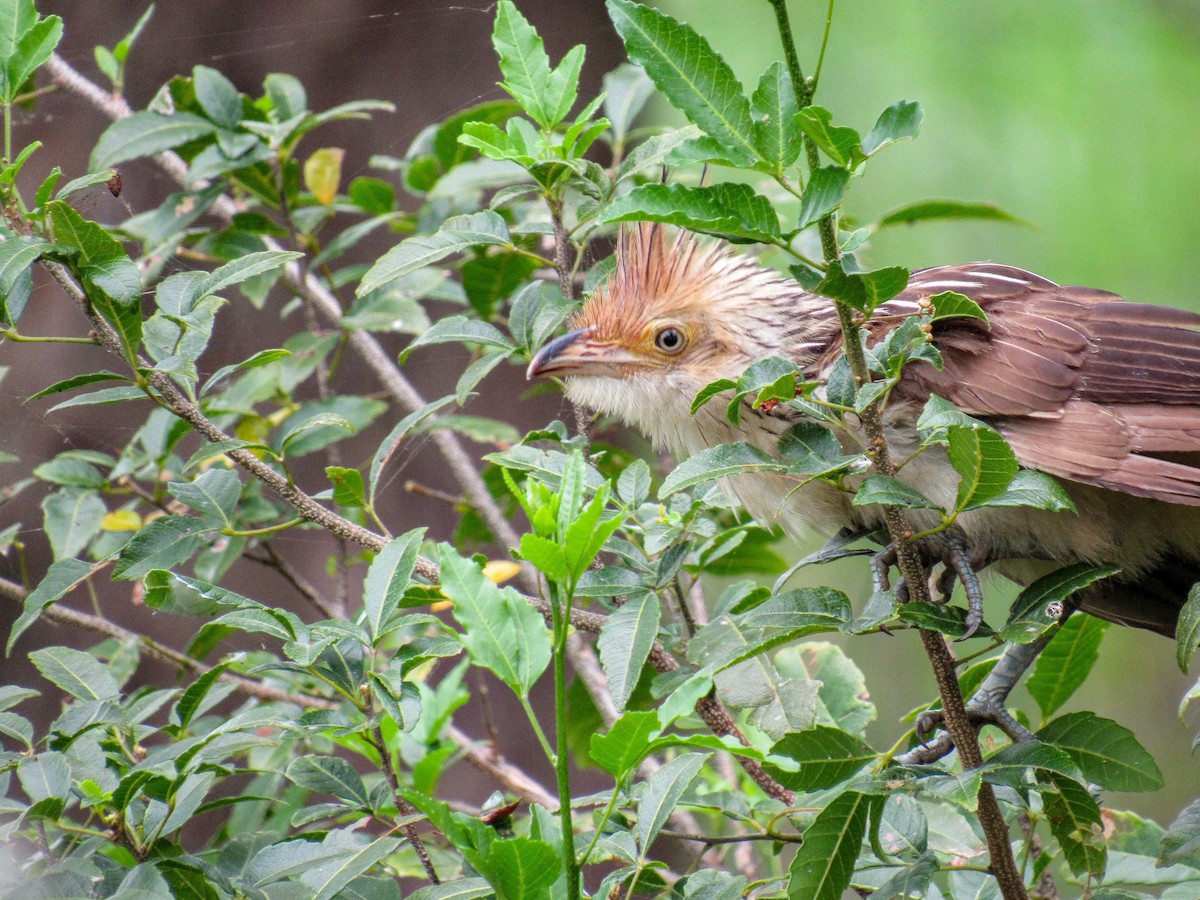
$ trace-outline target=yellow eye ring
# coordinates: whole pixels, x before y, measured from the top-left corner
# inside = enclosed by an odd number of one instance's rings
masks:
[[[675,355],[683,351],[687,343],[686,336],[682,330],[674,326],[668,326],[658,331],[654,339],[655,346],[659,351],[671,355]]]

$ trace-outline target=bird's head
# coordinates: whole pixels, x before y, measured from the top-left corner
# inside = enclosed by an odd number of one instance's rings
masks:
[[[572,330],[544,346],[531,362],[527,376],[552,375],[564,378],[570,400],[624,420],[663,447],[691,452],[710,441],[697,439],[689,411],[693,398],[706,385],[720,378],[736,378],[756,359],[777,353],[804,362],[801,357],[817,343],[810,340],[820,324],[805,313],[808,305],[822,309],[792,281],[715,241],[702,241],[683,231],[670,235],[659,225],[642,223],[623,232],[618,242],[615,270],[606,283],[591,296],[572,320]]]

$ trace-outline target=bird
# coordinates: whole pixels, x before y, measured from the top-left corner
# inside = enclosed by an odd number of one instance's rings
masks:
[[[942,447],[918,453],[917,417],[933,394],[1001,433],[1023,467],[1055,477],[1075,506],[1075,514],[1027,507],[980,508],[960,514],[953,530],[977,569],[989,566],[1020,585],[1075,562],[1119,566],[1119,573],[1078,590],[1069,609],[1172,637],[1190,587],[1200,580],[1200,314],[1138,303],[1099,289],[1062,285],[1013,266],[979,262],[914,270],[904,290],[880,306],[866,324],[869,344],[945,290],[960,293],[977,303],[987,318],[951,318],[932,323],[931,339],[944,361],[940,370],[925,361],[906,365],[884,411],[885,433],[894,458],[908,461],[895,476],[936,503],[953,509],[958,479]],[[569,400],[626,423],[679,460],[720,444],[743,441],[769,453],[801,415],[785,404],[743,405],[737,423],[729,420],[721,404],[708,403],[692,414],[692,398],[717,379],[735,379],[756,360],[777,355],[793,362],[806,379],[826,382],[842,350],[842,333],[834,303],[723,241],[640,222],[620,232],[612,275],[577,309],[568,332],[548,342],[533,357],[526,376],[558,376]],[[852,493],[819,479],[798,488],[783,475],[753,473],[721,480],[754,519],[798,536],[810,528],[825,534],[872,532],[883,525],[879,506],[854,506]],[[1018,740],[1031,737],[1003,707],[1009,692],[1051,637],[1052,632],[1029,644],[1013,644],[968,705],[974,717],[999,724]],[[936,512],[909,510],[918,529],[937,523]],[[855,447],[855,417],[847,416],[846,433],[836,434],[848,450]]]

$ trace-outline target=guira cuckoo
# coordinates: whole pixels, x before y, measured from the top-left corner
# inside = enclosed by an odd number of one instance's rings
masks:
[[[1076,593],[1073,604],[1101,618],[1172,636],[1190,585],[1200,580],[1200,314],[1133,303],[1105,291],[1060,285],[1016,268],[984,262],[917,270],[902,293],[882,305],[870,322],[877,335],[919,309],[921,299],[949,290],[969,296],[985,311],[989,322],[959,317],[936,322],[931,335],[945,362],[941,372],[923,361],[907,366],[885,409],[885,425],[894,458],[905,459],[917,446],[916,418],[932,393],[1000,431],[1023,466],[1056,476],[1077,507],[1078,515],[1022,507],[984,508],[961,514],[955,527],[977,567],[991,565],[1021,585],[1069,563],[1117,564],[1122,572]],[[739,426],[728,421],[720,404],[708,404],[692,416],[689,405],[700,390],[719,378],[735,379],[755,360],[772,355],[790,358],[808,377],[824,381],[841,350],[841,334],[831,301],[806,292],[795,282],[718,242],[643,224],[622,233],[614,274],[578,311],[573,330],[549,343],[534,357],[527,374],[561,376],[569,399],[624,421],[679,458],[718,444],[743,440],[770,452],[799,414],[782,404],[770,410],[744,407]],[[795,533],[805,524],[827,533],[879,528],[879,507],[853,506],[850,494],[817,480],[798,490],[782,476],[754,474],[726,478],[730,490],[755,518]],[[1049,638],[1011,647],[970,704],[979,719],[997,721],[1017,737],[1029,737],[1002,708],[1009,691]],[[914,456],[896,475],[940,505],[953,509],[958,478],[940,447]],[[920,510],[912,510],[917,527],[929,527]]]

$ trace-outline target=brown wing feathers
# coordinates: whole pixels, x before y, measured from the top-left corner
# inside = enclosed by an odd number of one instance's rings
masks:
[[[989,314],[990,332],[951,320],[934,334],[946,362],[942,373],[924,365],[911,370],[914,381],[996,426],[1006,437],[1023,464],[1060,477],[1178,504],[1200,505],[1200,470],[1186,454],[1200,454],[1200,314],[1127,302],[1114,295],[1085,288],[1061,287],[1022,271],[1001,266],[981,265],[939,268],[915,274],[906,292],[894,301],[900,313],[920,297],[951,289],[972,297]],[[1176,454],[1170,460],[1155,454]]]

